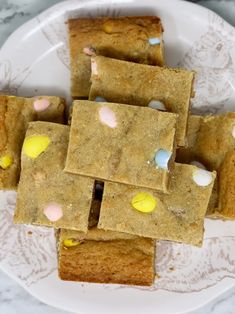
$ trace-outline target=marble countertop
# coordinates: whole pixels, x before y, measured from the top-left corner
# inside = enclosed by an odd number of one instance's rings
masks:
[[[19,286],[11,279],[7,277],[4,273],[0,271],[0,313],[3,314],[64,314],[68,313],[51,307],[42,303],[27,293],[24,289]],[[61,1],[57,0],[0,0],[0,48],[6,39],[14,30],[25,22],[49,7]],[[221,296],[217,299],[206,306],[195,312],[189,312],[192,314],[235,314],[235,289],[232,289]],[[235,0],[204,0],[202,1],[193,1],[213,10],[219,14],[229,22],[235,26]]]

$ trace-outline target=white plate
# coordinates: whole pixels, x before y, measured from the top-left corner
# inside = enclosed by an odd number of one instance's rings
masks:
[[[193,102],[195,112],[218,112],[228,110],[235,111],[235,29],[211,11],[190,3],[174,0],[123,0],[119,1],[103,0],[74,0],[63,2],[49,9],[21,27],[12,34],[0,51],[0,90],[20,95],[48,94],[65,96],[69,101],[69,59],[65,21],[69,16],[126,15],[158,15],[162,18],[165,30],[164,36],[166,48],[167,64],[173,66],[182,66],[197,70],[196,90],[197,94]],[[160,277],[151,288],[142,288],[114,285],[106,285],[66,282],[60,281],[57,276],[57,266],[55,244],[53,230],[38,227],[24,226],[13,226],[12,219],[15,201],[15,192],[1,192],[0,197],[0,267],[36,297],[51,305],[80,314],[99,313],[105,314],[126,313],[181,313],[198,308],[228,289],[235,285],[235,222],[206,220],[205,227],[205,238],[203,247],[199,248],[162,241],[157,246],[156,269]]]

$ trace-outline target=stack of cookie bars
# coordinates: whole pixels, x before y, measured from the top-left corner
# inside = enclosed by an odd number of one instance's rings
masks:
[[[134,17],[75,19],[68,21],[71,62],[71,93],[74,100],[70,113],[71,123],[65,124],[65,101],[58,97],[44,96],[29,98],[1,95],[0,100],[0,189],[18,189],[14,221],[18,224],[28,224],[52,227],[57,230],[59,277],[64,280],[137,285],[151,285],[155,278],[155,255],[157,251],[156,240],[174,241],[199,246],[203,244],[204,221],[205,216],[213,218],[235,219],[235,112],[216,116],[190,116],[190,98],[194,96],[193,87],[195,73],[184,69],[175,69],[164,67],[163,29],[159,17],[143,17]]]

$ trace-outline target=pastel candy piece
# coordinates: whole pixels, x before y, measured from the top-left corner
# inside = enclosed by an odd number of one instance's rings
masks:
[[[164,104],[160,101],[155,100],[151,100],[148,105],[148,107],[152,108],[153,109],[161,110],[166,111],[166,108]]]
[[[201,169],[204,169],[205,171],[206,168],[201,162],[197,161],[192,161],[191,160],[190,165],[193,165]]]
[[[111,128],[115,128],[117,125],[116,116],[114,112],[108,107],[101,107],[99,110],[99,118],[102,123],[110,127]]]
[[[113,27],[113,23],[111,21],[107,21],[103,23],[103,28],[104,32],[108,33],[108,34],[112,33]]]
[[[150,45],[159,45],[161,43],[161,39],[157,37],[151,37],[153,38],[149,38],[148,41]]]
[[[160,149],[156,152],[155,157],[155,163],[158,169],[159,168],[168,170],[168,163],[171,157],[172,153],[168,151],[163,149]]]
[[[34,136],[26,137],[23,144],[23,149],[22,147],[23,152],[26,156],[34,159],[36,158],[42,153],[46,150],[51,141],[49,137],[48,136],[44,136],[36,135]]]
[[[150,194],[145,192],[140,192],[134,196],[131,202],[132,207],[141,212],[145,213],[149,213],[155,210],[157,203],[156,199]]]
[[[48,99],[42,98],[44,99],[36,99],[33,104],[35,111],[40,112],[45,110],[49,107],[50,103]]]
[[[196,184],[200,186],[205,187],[209,185],[210,185],[213,180],[213,178],[211,172],[208,171],[203,169],[195,169],[193,173],[193,179]]]
[[[68,238],[70,239],[65,239],[63,242],[64,247],[69,248],[75,247],[79,245],[81,242],[73,238]]]
[[[10,167],[11,166],[13,162],[13,158],[9,155],[5,155],[1,157],[0,158],[0,168],[4,169],[4,170]]]
[[[91,59],[91,69],[92,75],[98,75],[98,70],[96,61],[93,59]]]
[[[235,137],[235,125],[233,125],[232,131],[232,135],[234,139]]]
[[[92,47],[87,47],[83,48],[83,51],[86,55],[91,56],[95,56],[96,54],[96,52],[94,48]]]
[[[43,211],[44,215],[52,222],[55,222],[58,221],[61,217],[62,219],[63,213],[62,209],[60,205],[55,203],[51,203],[46,206]]]
[[[96,102],[106,102],[108,101],[104,98],[99,96],[98,95],[95,99]]]

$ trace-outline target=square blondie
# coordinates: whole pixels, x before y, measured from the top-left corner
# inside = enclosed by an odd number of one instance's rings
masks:
[[[128,233],[140,236],[158,239],[174,241],[198,246],[202,245],[204,229],[204,220],[208,204],[211,194],[215,177],[215,173],[209,172],[190,165],[176,164],[171,176],[169,190],[169,194],[165,194],[152,190],[146,189],[115,183],[105,182],[104,191],[100,213],[98,228],[108,230]]]
[[[91,79],[92,83],[89,98],[91,100],[96,100],[98,96],[103,98],[108,102],[121,103],[139,106],[148,106],[164,110],[175,113],[179,115],[176,131],[176,140],[178,146],[184,146],[187,127],[188,116],[190,109],[190,99],[193,95],[193,90],[194,72],[177,68],[177,69],[162,67],[139,64],[131,62],[117,60],[100,56],[92,58],[92,72]]]
[[[27,131],[22,150],[21,161],[21,172],[14,218],[14,223],[40,225],[58,228],[68,228],[86,232],[88,228],[88,220],[93,196],[94,180],[88,178],[66,173],[63,171],[67,152],[69,133],[69,126],[52,123],[42,122],[31,122]]]
[[[109,103],[100,103],[80,100],[74,102],[69,144],[68,153],[66,161],[65,171],[103,180],[113,181],[128,184],[147,187],[167,192],[168,180],[175,154],[174,139],[177,116],[175,114],[162,112],[148,108]]]

